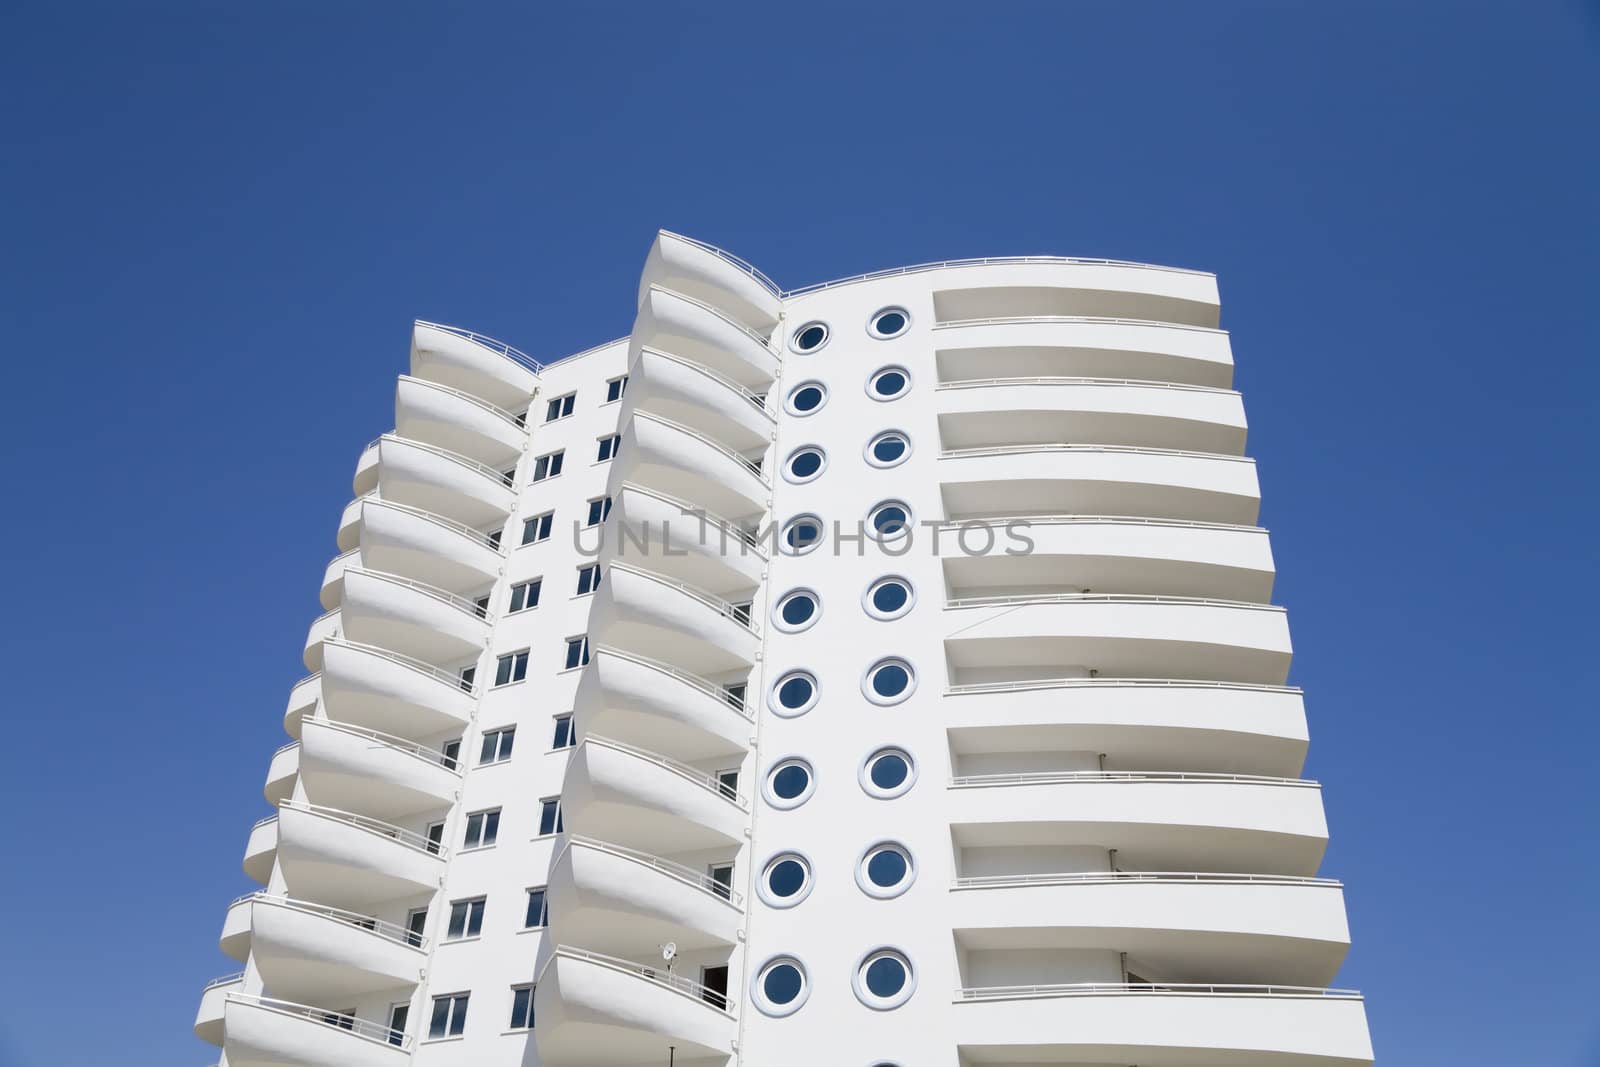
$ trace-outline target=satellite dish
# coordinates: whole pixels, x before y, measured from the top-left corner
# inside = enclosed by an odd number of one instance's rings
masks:
[[[670,941],[661,946],[662,957],[664,961],[670,963],[674,960],[677,953],[677,948],[676,943]]]

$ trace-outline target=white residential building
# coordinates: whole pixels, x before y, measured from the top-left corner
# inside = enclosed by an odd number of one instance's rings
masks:
[[[227,908],[220,946],[244,971],[205,988],[195,1028],[234,1067],[605,1065],[928,1067],[1047,1064],[1330,1067],[1372,1061],[1361,997],[1329,988],[1349,945],[1341,885],[1316,876],[1327,838],[1319,785],[1299,778],[1308,741],[1301,692],[1285,685],[1291,654],[1252,461],[1212,274],[1101,260],[1025,257],[913,266],[785,292],[736,257],[664,231],[647,255],[632,335],[544,366],[473,332],[417,322],[392,430],[362,452],[304,651],[309,676],[293,687],[264,790],[274,813],[250,830],[243,868],[261,887]]]

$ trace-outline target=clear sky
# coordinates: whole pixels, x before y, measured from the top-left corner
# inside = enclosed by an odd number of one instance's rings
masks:
[[[11,820],[0,870],[0,1064],[57,1067],[211,1062],[190,1027],[203,981],[236,966],[215,947],[226,902],[251,887],[238,866],[285,704],[360,447],[388,427],[413,317],[463,324],[552,358],[628,332],[642,256],[658,226],[695,235],[745,255],[786,286],[926,259],[1031,253],[1116,257],[1217,271],[1276,553],[1313,732],[1307,775],[1323,779],[1332,838],[1323,873],[1345,880],[1354,945],[1338,984],[1364,989],[1380,1064],[1600,1064],[1597,906],[1596,395],[1600,9],[1593,3],[1264,3],[696,4],[529,5],[9,3],[0,14],[0,332],[7,372],[3,394],[6,715],[18,747],[0,778]]]

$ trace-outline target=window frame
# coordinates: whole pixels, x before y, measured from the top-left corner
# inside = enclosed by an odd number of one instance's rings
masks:
[[[463,843],[459,851],[465,852],[493,848],[497,843],[500,818],[503,809],[499,806],[468,813],[463,828]],[[477,841],[472,842],[473,819],[479,819]]]
[[[539,456],[534,459],[533,472],[529,480],[530,485],[549,480],[560,476],[564,465],[564,459],[565,449],[563,448]]]
[[[444,1040],[463,1036],[470,1000],[470,990],[436,995],[432,997],[427,1041]],[[441,1003],[446,1004],[442,1027],[440,1027],[439,1010]]]
[[[554,509],[528,517],[523,520],[523,532],[519,547],[548,541],[552,536]],[[530,537],[530,531],[534,531],[534,535]]]
[[[547,400],[544,423],[546,424],[573,416],[575,409],[576,390]]]
[[[512,584],[511,588],[507,614],[519,613],[537,608],[542,590],[542,575]],[[517,602],[520,592],[523,601],[520,607]],[[532,595],[530,600],[528,594],[530,588]]]

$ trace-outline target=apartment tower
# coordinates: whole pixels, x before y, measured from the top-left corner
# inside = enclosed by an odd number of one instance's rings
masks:
[[[1317,876],[1327,837],[1319,784],[1300,778],[1308,736],[1284,610],[1270,602],[1275,571],[1213,274],[1088,258],[1014,257],[917,265],[786,291],[741,259],[665,231],[647,253],[630,336],[548,363],[462,328],[416,322],[392,428],[361,452],[303,654],[309,675],[292,688],[263,791],[271,813],[249,831],[242,866],[259,887],[227,907],[220,945],[244,970],[205,987],[194,1029],[233,1067],[724,1067],[1025,1065],[1331,1067],[1372,1061],[1361,996],[1330,988],[1349,944],[1341,884]]]

